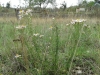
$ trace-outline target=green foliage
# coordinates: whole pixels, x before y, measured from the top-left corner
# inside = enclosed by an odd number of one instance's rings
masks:
[[[6,8],[10,8],[10,2],[7,2],[6,7]]]
[[[93,7],[95,3],[94,1],[89,1],[91,2],[88,2],[87,6],[89,7]]]
[[[63,11],[65,11],[67,7],[67,3],[66,5],[65,0],[63,4],[62,3],[63,9]]]
[[[30,74],[39,75],[75,75],[74,70],[77,74],[77,66],[79,70],[79,68],[81,68],[83,75],[85,75],[89,73],[91,71],[93,71],[93,73],[99,75],[100,73],[98,73],[93,69],[97,70],[99,66],[95,65],[97,64],[95,60],[100,59],[99,56],[100,56],[99,52],[100,46],[99,48],[100,42],[99,43],[100,37],[100,33],[99,35],[100,29],[100,24],[89,24],[87,20],[87,22],[81,22],[81,20],[77,20],[74,24],[70,23],[67,26],[66,23],[69,23],[64,19],[59,20],[54,18],[52,19],[43,19],[35,18],[31,21],[28,22],[31,22],[23,25],[15,23],[12,23],[12,21],[8,22],[0,22],[0,46],[0,73],[4,75],[32,75]],[[27,19],[23,21],[25,21],[29,19],[30,18],[24,18]],[[61,21],[65,20],[65,22],[63,22]]]
[[[53,3],[51,4],[55,3],[55,0],[24,0],[27,1],[29,3],[29,7],[36,5],[39,5],[41,9],[41,5],[43,4],[47,4],[48,6],[48,3]]]
[[[95,3],[94,1],[90,1],[88,2],[85,0],[81,3],[83,4],[78,5],[82,7],[88,8],[92,7]]]
[[[2,6],[0,6],[0,13],[2,9]]]

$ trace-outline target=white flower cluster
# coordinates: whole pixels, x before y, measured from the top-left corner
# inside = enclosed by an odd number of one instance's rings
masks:
[[[20,10],[18,14],[19,19],[21,19],[23,16],[25,11],[24,10]]]
[[[15,58],[18,58],[22,56],[18,54],[17,54],[16,53]]]
[[[72,21],[70,23],[66,24],[66,26],[73,25],[77,23],[82,23],[86,21],[86,19],[79,19],[73,20],[72,18]]]
[[[32,35],[36,36],[39,36],[41,34],[37,33]]]
[[[83,19],[75,19],[77,20],[72,20],[71,23],[72,24],[85,22],[87,20]]]
[[[27,27],[23,25],[22,25],[20,25],[15,28],[20,30],[21,29],[23,29]]]
[[[28,10],[24,13],[27,15],[33,16],[32,15],[33,10],[31,9],[26,9]]]
[[[32,35],[36,37],[39,36],[41,38],[45,35],[40,35],[39,33],[36,33]]]
[[[26,11],[24,10],[20,10],[18,14],[18,16],[20,20],[25,16],[27,15],[32,16],[32,14],[33,10],[31,9],[27,9]]]

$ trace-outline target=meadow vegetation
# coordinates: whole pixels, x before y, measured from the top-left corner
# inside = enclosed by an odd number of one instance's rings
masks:
[[[79,18],[81,19],[73,18],[55,18],[57,17],[51,18],[33,18],[31,17],[30,19],[27,17],[19,22],[15,19],[17,18],[10,17],[12,18],[7,17],[9,18],[0,18],[0,75],[99,75],[100,73],[100,50],[99,52],[100,46],[100,24],[99,19],[95,18],[83,18],[85,19]]]

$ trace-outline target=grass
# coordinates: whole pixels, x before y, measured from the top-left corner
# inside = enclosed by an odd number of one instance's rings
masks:
[[[92,19],[86,18],[87,20],[86,22],[80,23],[70,24],[70,22],[72,18],[66,19],[68,18],[61,18],[57,19],[57,18],[54,19],[50,18],[46,19],[42,18],[34,18],[28,21],[27,19],[23,20],[19,23],[13,18],[6,18],[6,21],[4,21],[1,17],[0,22],[0,68],[0,74],[5,75],[79,75],[77,74],[84,75],[90,75],[88,74],[95,75],[99,75],[100,67],[99,69],[100,63],[99,64],[100,56],[100,50],[99,52],[100,46],[100,33],[99,35],[100,29],[100,23],[98,19]],[[27,27],[25,29],[24,27],[21,29],[16,29],[17,25],[18,27],[19,25],[23,25]]]

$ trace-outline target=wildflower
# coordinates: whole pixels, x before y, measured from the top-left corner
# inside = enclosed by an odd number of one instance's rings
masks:
[[[72,19],[71,24],[74,23],[72,24],[77,23],[81,23],[87,21],[84,19],[75,19],[77,20],[73,20]]]
[[[48,49],[50,46],[47,46]]]
[[[72,20],[71,24],[75,24],[74,20],[73,22]]]
[[[21,15],[18,15],[20,21],[23,17],[24,16],[20,14]]]
[[[34,44],[32,44],[32,47],[34,47]]]
[[[38,73],[39,71],[39,69],[35,68],[33,69],[37,70]]]
[[[89,49],[87,52],[88,53],[90,53]]]
[[[52,19],[54,20],[56,18],[53,17]]]
[[[45,35],[41,35],[39,36],[40,38],[44,36]]]
[[[19,19],[20,21],[23,17],[25,12],[23,11],[25,10],[20,10],[18,14]]]
[[[17,54],[16,53],[15,58],[18,58],[22,56],[18,54]]]
[[[34,10],[30,9],[27,9],[27,11],[26,12],[30,13]]]
[[[82,70],[77,70],[77,74],[82,74]]]
[[[79,70],[82,68],[78,66],[75,68]]]
[[[21,10],[19,11],[18,16],[19,20],[21,20],[24,16],[29,15],[33,16],[32,15],[32,9],[27,9],[27,11]]]
[[[82,26],[89,28],[90,28],[90,26],[86,24],[85,24]]]
[[[39,69],[37,69],[37,72],[39,72]]]
[[[17,29],[23,29],[27,27],[23,25],[22,25],[20,25],[15,28]]]
[[[28,15],[27,11],[25,14],[26,15]]]
[[[24,10],[20,10],[19,13],[19,14],[23,15],[25,13]]]
[[[66,24],[67,27],[69,24]]]
[[[49,29],[52,30],[53,27],[51,25]]]
[[[25,15],[31,15],[32,17],[32,14],[33,10],[31,9],[27,9],[27,12],[26,10]]]
[[[32,34],[35,36],[39,36],[39,33],[35,33],[37,34]]]

